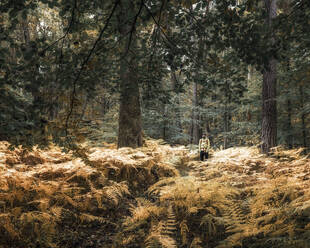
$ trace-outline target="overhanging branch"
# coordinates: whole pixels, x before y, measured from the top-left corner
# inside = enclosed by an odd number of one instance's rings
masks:
[[[99,35],[89,52],[87,56],[83,61],[79,70],[73,82],[73,88],[71,96],[70,109],[68,115],[67,115],[65,124],[66,136],[68,135],[68,126],[69,120],[72,114],[74,107],[75,103],[76,85],[86,65],[89,61],[100,40],[101,40],[103,35],[106,30],[115,11],[117,6],[120,2],[120,0],[116,0],[114,5],[109,16],[108,17],[106,22],[104,26],[101,30]]]

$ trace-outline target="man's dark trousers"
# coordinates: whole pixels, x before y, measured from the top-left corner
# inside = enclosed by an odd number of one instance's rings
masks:
[[[204,161],[204,158],[208,159],[208,152],[202,151],[200,151],[200,160],[203,161]]]

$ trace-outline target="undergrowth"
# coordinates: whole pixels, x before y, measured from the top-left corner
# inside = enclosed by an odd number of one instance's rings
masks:
[[[159,150],[156,142],[149,141],[147,146],[137,150],[126,148],[117,150],[113,148],[94,148],[89,151],[87,165],[80,159],[74,157],[70,154],[65,154],[56,146],[44,151],[34,148],[33,151],[27,151],[20,147],[11,152],[7,143],[1,143],[0,151],[2,164],[0,169],[0,247],[75,247],[102,246],[111,247],[118,226],[121,219],[130,213],[132,205],[136,203],[135,197],[139,197],[151,185],[163,177],[175,176],[179,174],[175,168],[164,161],[166,154],[170,153],[170,146]],[[182,150],[172,152],[176,154],[183,154]]]
[[[244,247],[310,247],[310,160],[302,154],[302,150],[287,151],[277,147],[271,156],[260,155],[256,148],[243,147],[213,152],[211,158],[206,162],[197,162],[197,154],[191,153],[183,147],[171,147],[167,145],[161,145],[156,141],[149,140],[144,147],[138,149],[124,148],[118,150],[112,145],[104,145],[100,148],[83,149],[83,156],[87,158],[87,163],[71,154],[65,154],[57,147],[51,146],[47,151],[34,148],[31,152],[19,147],[13,151],[9,150],[9,144],[4,142],[0,143],[0,248],[43,247],[102,247],[126,248],[135,247],[155,248]]]

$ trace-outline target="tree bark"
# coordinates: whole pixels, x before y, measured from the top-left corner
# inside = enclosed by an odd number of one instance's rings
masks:
[[[268,153],[272,147],[277,146],[277,121],[276,90],[277,62],[272,55],[265,66],[263,74],[262,100],[262,144],[261,148],[263,153]],[[269,27],[271,29],[272,21],[276,16],[277,7],[276,4],[276,0],[265,0],[266,9],[268,14],[267,21]],[[274,40],[273,35],[269,39]]]
[[[292,114],[292,110],[291,101],[289,98],[287,101],[287,128],[288,132],[290,132],[291,132],[292,128],[291,118]],[[287,144],[289,149],[292,149],[293,148],[292,135],[291,133],[288,134],[287,139]]]
[[[228,132],[230,132],[231,128],[231,115],[230,111],[231,95],[229,91],[229,86],[227,80],[225,82],[225,99],[224,114],[223,119],[224,117],[224,140],[223,145],[225,150],[226,149],[228,148],[230,144],[229,139]]]
[[[227,110],[227,108],[224,113],[224,133],[223,148],[226,149],[228,148],[229,143],[228,139],[229,140],[227,133],[229,132],[229,116]]]
[[[182,129],[181,120],[180,111],[179,104],[180,106],[179,98],[179,94],[180,93],[176,93],[176,97],[175,106],[174,111],[175,109],[175,123],[177,127],[178,131],[178,132],[182,133]],[[176,92],[177,92],[177,86],[178,82],[175,70],[173,67],[171,70],[171,77],[172,87],[175,93]]]
[[[306,116],[304,112],[301,117],[302,125],[302,133],[303,147],[307,147],[307,139],[306,126],[305,122]],[[301,107],[302,111],[304,107],[304,93],[303,89],[304,90],[302,86],[299,87],[299,88],[301,100]]]
[[[263,75],[263,81],[262,96],[263,100],[262,115],[262,153],[268,153],[273,146],[274,148],[277,144],[276,140],[277,138],[277,118],[276,95],[276,62],[273,58],[269,64]]]
[[[193,105],[192,122],[193,137],[192,141],[194,144],[198,144],[199,140],[199,118],[198,105],[197,88],[197,84],[198,83],[194,82],[193,89],[193,99],[192,103]]]
[[[292,149],[293,147],[293,137],[291,132],[292,130],[292,105],[289,93],[290,93],[290,90],[288,90],[287,108],[287,131],[289,132],[286,138],[286,142],[289,149]],[[287,71],[290,71],[290,60],[288,60],[287,63]],[[288,86],[289,88],[289,83]]]
[[[248,71],[247,78],[247,82],[249,85],[249,83],[252,79],[252,73],[253,73],[251,65],[248,65],[248,69],[247,67]]]
[[[193,98],[192,102],[193,110],[192,115],[193,121],[192,119],[193,127],[193,143],[196,144],[199,142],[199,135],[200,129],[199,120],[200,112],[199,114],[198,93],[198,84],[197,84],[195,76],[193,77],[195,81],[193,87]],[[204,58],[205,45],[204,42],[203,38],[200,38],[198,43],[197,60],[197,61],[201,62],[197,65],[196,71],[197,69],[197,74],[199,74],[200,67],[203,62]]]
[[[167,128],[168,124],[167,115],[167,106],[165,103],[163,110],[163,129],[162,136],[163,140],[166,140],[167,136]]]
[[[193,112],[192,110],[191,117],[191,123],[189,133],[190,133],[189,138],[190,138],[189,141],[190,144],[193,144],[193,125],[194,127],[193,122]]]
[[[134,148],[142,146],[142,121],[140,103],[139,83],[136,75],[137,64],[135,51],[136,39],[135,21],[133,17],[135,14],[135,10],[134,3],[129,0],[121,0],[119,7],[119,13],[118,18],[119,24],[118,26],[122,41],[120,69],[120,98],[119,121],[118,144],[118,148],[123,147],[130,147]]]

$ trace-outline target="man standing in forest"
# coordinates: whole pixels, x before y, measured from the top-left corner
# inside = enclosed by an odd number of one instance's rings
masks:
[[[205,135],[207,134],[203,134],[201,139],[199,141],[200,160],[203,161],[204,161],[204,158],[208,159],[208,154],[210,147],[210,142],[207,136]]]

